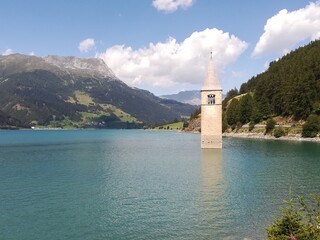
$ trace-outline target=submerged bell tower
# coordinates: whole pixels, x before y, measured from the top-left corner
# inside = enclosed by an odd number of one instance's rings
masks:
[[[203,85],[201,92],[201,148],[222,148],[222,90],[214,68],[212,57],[212,52],[211,57],[209,61],[207,72]]]

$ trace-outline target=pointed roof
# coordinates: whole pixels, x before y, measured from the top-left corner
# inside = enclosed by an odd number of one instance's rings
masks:
[[[211,58],[208,65],[207,72],[203,85],[202,90],[222,90],[217,76],[215,70],[212,58]]]

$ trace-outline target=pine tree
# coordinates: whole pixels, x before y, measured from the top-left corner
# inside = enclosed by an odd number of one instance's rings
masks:
[[[246,94],[240,99],[239,108],[239,121],[243,124],[248,123],[253,115],[255,110],[255,106],[254,101],[251,95],[252,94]]]
[[[232,126],[236,124],[239,120],[239,102],[236,98],[232,99],[227,110],[226,115],[227,121],[230,126]]]

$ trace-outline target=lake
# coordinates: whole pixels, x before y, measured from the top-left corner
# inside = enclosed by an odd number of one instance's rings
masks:
[[[304,142],[270,141],[246,139],[223,138],[223,150],[200,150],[200,134],[163,131],[124,130],[71,130],[69,131],[0,131],[0,239],[61,239],[219,239],[264,239],[266,228],[279,213],[279,208],[288,197],[290,187],[294,196],[320,193],[320,143]]]

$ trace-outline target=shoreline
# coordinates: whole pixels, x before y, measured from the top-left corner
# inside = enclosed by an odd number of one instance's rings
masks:
[[[272,140],[304,142],[315,142],[320,143],[320,136],[318,136],[314,138],[304,138],[299,134],[291,134],[287,136],[284,136],[277,138],[271,135],[264,135],[264,133],[243,132],[239,133],[231,132],[228,132],[222,133],[222,137],[241,138],[251,139]],[[31,131],[55,131],[76,130],[103,130],[101,129],[90,128],[84,129],[75,128],[70,129],[56,128],[34,128],[26,129],[23,128],[19,129],[0,129],[0,131],[24,130]],[[198,131],[175,130],[165,130],[167,129],[160,130],[152,129],[148,129],[147,130],[158,131],[173,131],[183,133],[187,133],[200,134],[200,132]],[[119,130],[133,130],[131,129],[116,129]],[[107,129],[110,130],[116,130],[114,129]],[[139,129],[142,130],[146,130],[146,129]]]
[[[276,138],[273,136],[269,135],[265,135],[262,133],[236,133],[230,132],[232,133],[223,133],[222,136],[225,137],[243,138],[252,139],[272,140],[281,140],[288,141],[307,142],[316,142],[320,143],[320,137],[310,138],[302,138],[301,135],[292,135],[284,136],[277,138]]]

